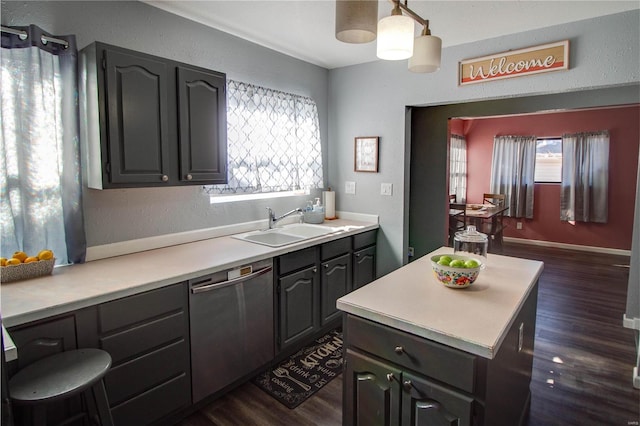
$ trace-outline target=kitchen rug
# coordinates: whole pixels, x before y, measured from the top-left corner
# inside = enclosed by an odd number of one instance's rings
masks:
[[[342,331],[334,330],[314,341],[311,345],[300,350],[285,361],[261,374],[252,380],[256,385],[286,406],[291,409],[296,407],[341,373],[343,364],[342,351]]]

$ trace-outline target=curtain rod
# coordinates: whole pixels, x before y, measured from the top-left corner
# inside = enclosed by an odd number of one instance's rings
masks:
[[[19,30],[3,26],[0,26],[1,31],[19,36],[20,40],[25,40],[29,37],[27,31]],[[62,45],[66,48],[70,47],[67,41],[45,35],[42,35],[41,38],[42,43],[46,45],[49,41],[50,42]]]

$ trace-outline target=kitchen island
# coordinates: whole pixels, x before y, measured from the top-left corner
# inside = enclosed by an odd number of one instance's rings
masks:
[[[344,379],[343,424],[399,425],[454,424],[464,425],[511,426],[522,424],[529,405],[537,297],[537,283],[544,265],[540,262],[489,254],[487,265],[474,284],[465,289],[450,289],[438,282],[433,273],[430,261],[432,255],[452,253],[452,249],[443,247],[339,299],[336,306],[344,312],[345,374]]]

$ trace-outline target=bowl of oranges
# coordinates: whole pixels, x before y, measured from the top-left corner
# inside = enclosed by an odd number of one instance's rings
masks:
[[[466,256],[453,254],[451,255],[436,255],[431,257],[431,262],[434,273],[436,277],[441,283],[450,288],[465,288],[471,285],[477,278],[483,265],[482,261]]]
[[[4,283],[43,276],[52,274],[55,261],[54,253],[50,250],[46,249],[40,251],[36,256],[30,256],[22,251],[16,251],[11,258],[0,258],[0,282]]]

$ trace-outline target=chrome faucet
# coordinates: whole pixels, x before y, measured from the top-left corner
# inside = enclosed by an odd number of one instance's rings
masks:
[[[275,213],[273,211],[270,207],[266,207],[268,211],[269,221],[269,229],[273,229],[276,223],[282,219],[296,213],[300,214],[302,218],[303,212],[304,211],[300,208],[295,209],[288,212],[279,217],[276,217]]]

